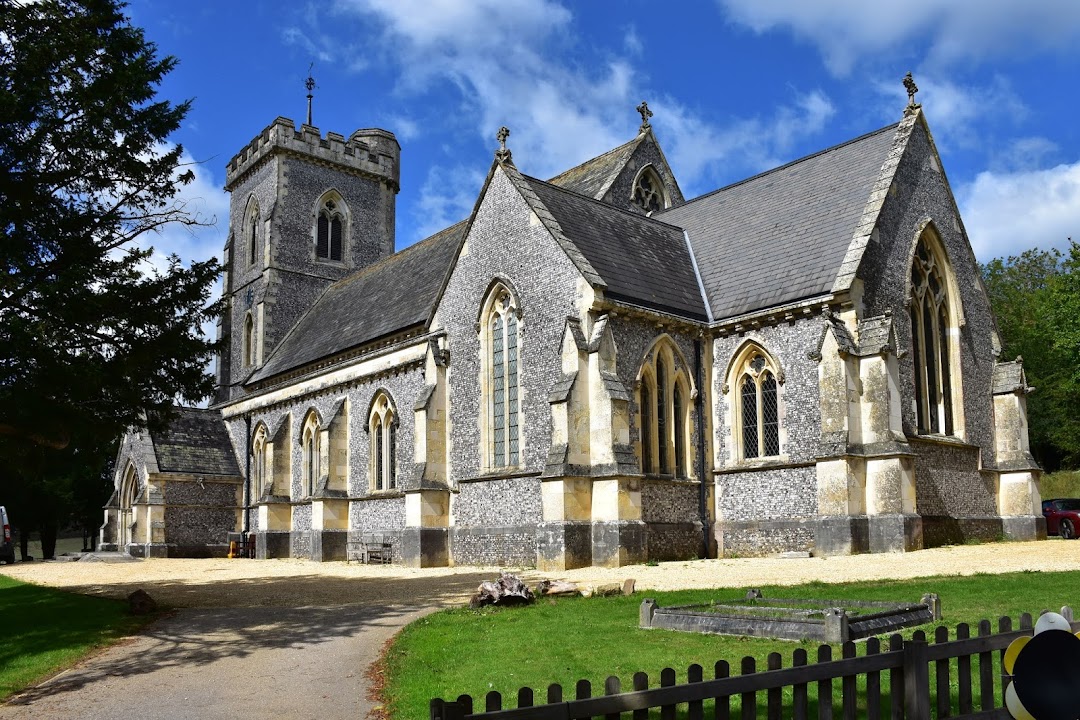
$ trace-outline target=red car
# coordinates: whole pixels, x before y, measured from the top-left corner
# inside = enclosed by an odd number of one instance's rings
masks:
[[[1044,500],[1042,504],[1043,512],[1046,522],[1048,535],[1058,534],[1064,539],[1075,539],[1080,528],[1080,499],[1074,498]]]

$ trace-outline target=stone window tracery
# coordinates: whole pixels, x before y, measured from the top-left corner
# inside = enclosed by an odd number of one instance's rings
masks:
[[[252,456],[251,501],[257,501],[262,497],[264,490],[267,486],[268,476],[267,472],[269,463],[267,453],[268,432],[266,426],[260,423],[254,434],[252,445]]]
[[[911,269],[911,293],[909,315],[911,321],[917,425],[919,434],[954,435],[956,431],[954,418],[952,364],[954,356],[950,340],[950,331],[953,325],[946,274],[945,264],[924,233],[918,241]]]
[[[779,388],[782,378],[774,360],[760,347],[750,343],[739,355],[732,367],[731,376],[733,380],[734,390],[733,436],[740,458],[745,460],[779,456],[781,451],[780,397]]]
[[[519,314],[516,301],[512,293],[500,283],[489,292],[482,324],[484,335],[483,349],[484,357],[484,405],[486,409],[485,442],[486,465],[490,469],[516,467],[521,463],[520,442],[521,428],[520,405],[520,380],[519,363],[520,353]]]
[[[337,196],[332,194],[321,200],[316,222],[316,258],[340,262],[343,257],[343,251],[345,219],[344,203]]]
[[[301,490],[303,496],[308,497],[312,496],[322,472],[321,461],[321,452],[322,434],[319,419],[315,412],[311,411],[306,418],[303,428],[301,438],[302,447]]]
[[[634,183],[632,197],[633,202],[646,213],[659,211],[667,207],[663,184],[657,172],[650,166],[646,166],[638,175]]]
[[[386,392],[380,391],[372,404],[368,426],[371,444],[370,456],[371,460],[371,489],[376,492],[396,489],[396,431],[398,422],[392,400]]]
[[[639,400],[638,413],[640,432],[642,473],[670,475],[681,478],[687,477],[687,428],[690,421],[688,399],[691,394],[688,374],[670,340],[664,339],[655,343],[646,356],[639,374]]]

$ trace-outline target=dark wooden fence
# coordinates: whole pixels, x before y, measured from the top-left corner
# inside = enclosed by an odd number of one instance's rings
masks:
[[[836,717],[905,720],[927,720],[935,718],[1010,719],[1003,700],[1008,680],[1001,663],[1006,648],[1017,637],[1032,634],[1032,616],[1023,614],[1015,631],[1011,618],[1001,617],[994,635],[990,620],[981,620],[973,637],[967,624],[958,625],[953,640],[947,627],[937,627],[930,643],[923,631],[916,631],[910,641],[892,634],[885,648],[877,637],[866,640],[864,654],[858,656],[856,643],[844,642],[837,660],[830,645],[820,645],[812,665],[804,648],[794,650],[791,666],[783,669],[780,653],[769,654],[765,668],[758,668],[753,657],[743,657],[736,676],[726,660],[715,662],[712,679],[706,680],[702,666],[695,664],[688,667],[685,684],[676,685],[676,672],[668,667],[660,673],[659,686],[650,688],[649,677],[641,671],[633,676],[633,687],[624,693],[618,677],[608,677],[601,692],[594,695],[590,681],[578,680],[570,699],[559,684],[549,685],[544,704],[538,704],[532,688],[518,690],[515,709],[504,709],[501,693],[489,692],[478,709],[472,697],[463,694],[454,701],[433,698],[430,704],[430,720],[568,720],[587,717],[617,720],[625,715],[636,720],[650,718],[650,709],[659,709],[660,720],[702,720],[707,716],[716,720],[778,720],[782,718],[829,720]],[[1060,611],[1072,623],[1072,611],[1067,606]]]

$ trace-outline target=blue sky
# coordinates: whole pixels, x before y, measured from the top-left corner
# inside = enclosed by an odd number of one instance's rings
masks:
[[[222,187],[228,160],[279,114],[303,122],[309,63],[315,78],[314,123],[324,134],[377,126],[394,132],[402,146],[401,192],[398,196],[397,243],[400,249],[468,215],[490,164],[499,125],[508,125],[515,163],[524,173],[546,178],[633,138],[641,121],[634,108],[645,99],[654,112],[653,128],[688,199],[899,120],[907,98],[900,79],[910,70],[977,256],[982,261],[1036,247],[1066,247],[1068,235],[1080,240],[1080,3],[1073,0],[820,0],[808,1],[764,0],[559,2],[555,0],[336,0],[324,2],[132,0],[127,12],[160,50],[181,60],[159,91],[164,98],[194,101],[185,125],[173,138],[196,164],[197,182],[185,189],[192,206],[217,223],[193,233],[176,228],[150,240],[159,250],[198,260],[222,252],[228,206]]]

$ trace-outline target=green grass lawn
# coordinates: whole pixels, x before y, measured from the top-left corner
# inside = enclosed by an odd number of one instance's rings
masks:
[[[0,701],[31,684],[71,665],[95,649],[108,645],[140,628],[148,619],[130,616],[126,602],[80,595],[22,583],[0,574]]]
[[[537,703],[543,703],[548,683],[561,683],[566,697],[572,697],[574,683],[582,678],[591,681],[594,694],[602,694],[606,676],[618,675],[625,691],[636,671],[648,672],[651,686],[656,686],[661,669],[670,667],[676,670],[677,682],[686,682],[686,670],[692,662],[703,666],[708,679],[716,660],[727,660],[736,671],[743,656],[754,656],[762,669],[769,653],[780,652],[785,667],[790,666],[792,651],[802,646],[813,660],[819,644],[638,629],[638,610],[643,597],[653,597],[662,607],[742,597],[742,590],[719,590],[637,594],[631,597],[542,599],[532,606],[518,608],[444,611],[419,620],[403,630],[390,649],[386,661],[386,698],[391,717],[426,717],[430,698],[439,697],[449,700],[468,693],[481,709],[484,695],[493,690],[503,693],[504,707],[515,707],[517,690],[524,685],[533,688]],[[981,619],[992,619],[995,632],[997,617],[1008,615],[1016,622],[1023,611],[1036,616],[1043,609],[1059,610],[1062,605],[1080,607],[1080,572],[1052,573],[1022,573],[841,584],[814,583],[795,587],[762,587],[765,597],[916,601],[926,592],[936,592],[941,598],[945,626],[964,622],[974,626]],[[932,626],[922,626],[932,639]]]

